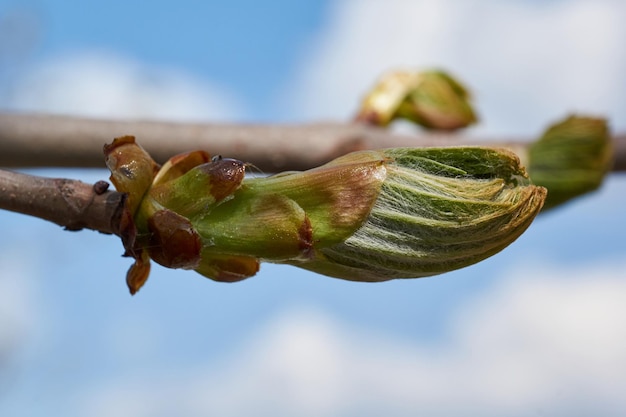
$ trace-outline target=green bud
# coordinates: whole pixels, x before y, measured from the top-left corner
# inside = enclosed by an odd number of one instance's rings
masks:
[[[201,216],[195,224],[199,233],[205,238],[207,252],[225,254],[253,256],[269,262],[286,262],[292,260],[310,260],[314,255],[314,248],[331,245],[345,240],[364,222],[379,193],[385,174],[384,158],[375,151],[349,154],[321,167],[304,172],[285,173],[265,178],[246,179],[229,200]]]
[[[571,116],[566,119],[549,127],[539,140],[531,144],[528,150],[528,171],[533,183],[547,188],[549,192],[544,208],[552,208],[573,198],[594,190],[600,186],[606,174],[610,171],[613,161],[613,151],[606,119]]]
[[[378,83],[364,99],[358,115],[357,120],[380,126],[385,126],[395,119],[403,118],[430,129],[451,130],[466,127],[476,122],[477,118],[470,102],[470,94],[462,84],[447,73],[437,70],[419,72],[399,71],[390,73],[381,78]]]
[[[387,174],[378,197],[364,224],[342,243],[319,249],[316,257],[306,263],[298,261],[289,263],[323,274],[345,279],[361,281],[381,281],[397,278],[425,277],[468,266],[495,254],[513,242],[530,224],[542,206],[546,193],[544,188],[531,186],[515,155],[506,151],[484,148],[434,148],[428,149],[400,148],[381,151],[386,159]]]
[[[470,265],[498,252],[515,240],[529,225],[541,207],[545,196],[545,188],[531,185],[516,156],[505,150],[469,147],[465,148],[403,148],[354,152],[310,171],[284,173],[264,178],[244,178],[245,164],[236,160],[202,157],[195,154],[171,159],[156,176],[134,217],[138,233],[130,254],[137,259],[128,276],[144,276],[149,265],[146,256],[167,267],[192,269],[212,279],[229,282],[240,280],[256,274],[261,261],[290,264],[338,278],[361,281],[377,281],[433,275]]]
[[[229,197],[240,187],[245,175],[245,164],[237,160],[220,158],[213,161],[206,161],[199,159],[200,165],[188,167],[188,171],[172,173],[167,171],[180,171],[180,165],[189,163],[183,159],[180,164],[170,167],[164,166],[162,170],[167,173],[157,177],[148,194],[148,198],[144,199],[144,211],[149,211],[147,205],[154,204],[158,207],[163,207],[174,211],[186,217],[191,218],[198,216],[203,216],[225,199]],[[195,159],[196,155],[190,153],[191,157]]]

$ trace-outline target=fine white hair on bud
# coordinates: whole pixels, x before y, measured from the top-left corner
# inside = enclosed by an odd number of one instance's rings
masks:
[[[422,149],[401,148],[382,151],[392,161],[387,164],[387,176],[365,223],[343,243],[320,249],[320,257],[300,267],[345,279],[363,281],[381,281],[397,278],[410,278],[430,276],[471,265],[500,251],[514,241],[530,224],[541,208],[546,195],[546,189],[531,185],[516,156],[508,151],[483,148],[456,148]]]

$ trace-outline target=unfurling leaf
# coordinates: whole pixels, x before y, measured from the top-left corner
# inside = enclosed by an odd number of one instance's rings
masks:
[[[405,119],[429,129],[446,130],[453,130],[466,127],[476,122],[477,118],[470,102],[470,94],[462,84],[446,72],[439,70],[417,72],[413,71],[396,71],[383,75],[364,99],[356,119],[362,122],[380,126],[386,126],[392,121],[398,119]]]
[[[145,177],[154,163],[135,148],[129,154],[140,155],[129,174],[127,164],[119,165],[121,148],[115,142],[104,150],[116,156],[106,158],[118,191],[135,194],[129,201],[140,203],[133,214],[135,233],[124,239],[126,253],[137,260],[126,277],[132,293],[136,292],[148,276],[149,257],[165,267],[190,269],[218,281],[233,282],[255,275],[261,261],[294,265],[330,276],[357,281],[376,281],[429,276],[468,266],[497,253],[516,239],[530,224],[541,208],[546,195],[545,188],[531,185],[515,154],[504,150],[476,147],[442,148],[400,148],[350,153],[320,167],[305,172],[289,172],[263,178],[245,178],[246,163],[232,159],[212,158],[202,152],[193,152],[170,159],[161,170],[152,174],[152,184],[144,188]],[[142,186],[126,181],[130,177],[138,178]],[[124,139],[123,147],[130,146],[129,139]]]

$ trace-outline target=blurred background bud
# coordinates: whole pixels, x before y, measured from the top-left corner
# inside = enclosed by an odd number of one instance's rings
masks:
[[[457,80],[447,73],[440,70],[420,71],[397,71],[391,72],[380,78],[378,82],[364,99],[355,120],[374,125],[385,126],[395,119],[405,119],[429,129],[446,130],[453,130],[469,126],[478,120],[470,102],[470,95],[466,88]]]
[[[578,116],[571,116],[555,124],[548,128],[540,139],[529,146],[528,153],[528,171],[533,183],[548,188],[548,193],[545,208],[551,208],[596,189],[601,185],[606,174],[610,171],[613,161],[613,150],[606,119]]]

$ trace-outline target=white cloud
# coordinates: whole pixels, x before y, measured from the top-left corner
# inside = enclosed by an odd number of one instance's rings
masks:
[[[33,330],[39,324],[38,315],[38,303],[31,287],[32,279],[34,273],[31,260],[26,258],[15,249],[4,247],[0,254],[0,264],[2,269],[0,275],[0,376],[3,367],[8,365],[26,341],[33,336]]]
[[[493,133],[536,134],[548,123],[572,111],[609,115],[616,127],[626,128],[626,98],[617,92],[626,91],[626,52],[621,41],[626,38],[626,3],[618,0],[602,0],[591,2],[583,0],[543,2],[480,0],[406,1],[402,0],[378,1],[345,0],[336,2],[330,11],[328,26],[303,52],[301,65],[285,94],[285,106],[298,112],[294,118],[348,118],[355,110],[361,97],[379,75],[392,68],[405,67],[413,68],[444,67],[466,81],[474,93],[484,126],[481,130]]]
[[[169,119],[187,121],[210,120],[230,120],[241,117],[242,111],[237,101],[230,93],[175,69],[151,68],[120,56],[104,53],[83,53],[57,57],[42,63],[20,78],[12,89],[8,101],[4,106],[13,110],[46,112],[97,117]]]
[[[443,340],[433,344],[410,342],[352,327],[317,311],[297,309],[284,312],[253,335],[243,345],[228,356],[188,371],[110,381],[107,385],[81,395],[80,414],[129,416],[182,414],[187,415],[256,416],[437,415],[523,416],[535,414],[556,416],[589,415],[616,416],[626,414],[626,399],[623,395],[626,377],[626,265],[623,261],[606,267],[573,270],[537,264],[524,267],[502,279],[501,284],[458,308],[452,315]]]

